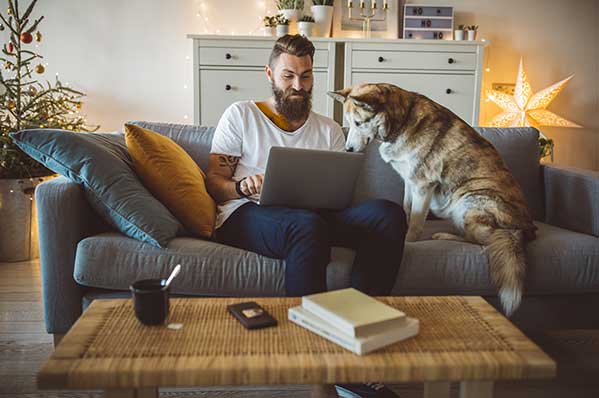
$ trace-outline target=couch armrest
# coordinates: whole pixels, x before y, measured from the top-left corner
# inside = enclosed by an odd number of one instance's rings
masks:
[[[82,298],[84,291],[82,287],[75,282],[73,275],[75,256],[78,242],[84,238],[109,229],[107,225],[92,209],[88,203],[82,188],[65,177],[59,177],[40,184],[37,188],[35,193],[37,212],[40,248],[40,257],[44,314],[47,333],[66,333],[81,314],[82,310]]]
[[[599,237],[599,172],[568,167],[543,164],[542,168],[545,194],[545,221],[549,224],[563,228]]]

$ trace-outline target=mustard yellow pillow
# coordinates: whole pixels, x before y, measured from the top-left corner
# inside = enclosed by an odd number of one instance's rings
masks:
[[[185,226],[187,230],[195,235],[207,238],[212,236],[216,215],[216,204],[207,191],[205,184],[205,174],[187,153],[171,139],[155,132],[130,124],[125,124],[125,131],[126,144],[133,161],[134,168],[138,176],[149,191],[170,210],[173,215]]]

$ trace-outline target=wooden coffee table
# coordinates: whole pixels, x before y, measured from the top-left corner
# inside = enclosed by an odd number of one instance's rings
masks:
[[[287,309],[301,302],[296,298],[192,298],[172,299],[169,323],[180,323],[184,326],[176,331],[165,326],[145,327],[134,318],[131,300],[96,300],[69,331],[38,375],[38,388],[43,389],[105,389],[108,396],[131,397],[157,397],[159,387],[292,384],[327,384],[372,381],[390,383],[425,382],[425,396],[449,397],[450,381],[460,381],[461,397],[492,397],[494,380],[553,378],[557,364],[481,297],[392,297],[379,299],[421,320],[421,330],[419,336],[392,345],[365,356],[358,356],[288,321]],[[256,301],[280,321],[278,327],[249,331],[243,328],[225,309],[228,304],[251,300]]]

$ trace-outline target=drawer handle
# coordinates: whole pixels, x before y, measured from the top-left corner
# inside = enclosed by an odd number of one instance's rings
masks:
[[[453,93],[453,89],[452,91],[449,87],[447,90],[446,88],[446,93],[448,94],[452,94]]]
[[[453,58],[449,58],[448,61],[449,64],[451,64],[455,63],[455,60]]]
[[[228,91],[230,91],[232,88],[232,86],[228,84],[225,86],[225,90]]]
[[[382,63],[383,62],[386,60],[381,56],[379,57],[378,58],[378,62]]]
[[[226,59],[229,60],[233,57],[232,56],[230,53],[226,53],[225,56]]]

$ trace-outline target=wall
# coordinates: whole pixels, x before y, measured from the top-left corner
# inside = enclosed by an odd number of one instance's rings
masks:
[[[91,122],[101,124],[103,131],[120,129],[124,121],[134,119],[191,123],[193,112],[191,42],[185,35],[191,33],[260,34],[260,17],[274,10],[271,0],[113,0],[39,0],[36,14],[47,16],[40,28],[45,37],[39,48],[48,65],[45,76],[52,79],[55,73],[72,86],[88,94],[83,111]],[[599,0],[426,0],[426,4],[453,4],[456,8],[456,22],[480,25],[480,34],[492,42],[486,56],[490,72],[485,73],[484,88],[490,88],[491,82],[514,82],[520,57],[523,57],[534,91],[539,90],[572,74],[575,78],[550,106],[550,110],[585,127],[581,129],[543,128],[544,132],[556,141],[556,163],[599,170],[599,45]],[[482,101],[481,121],[488,120],[500,110],[493,104]]]

